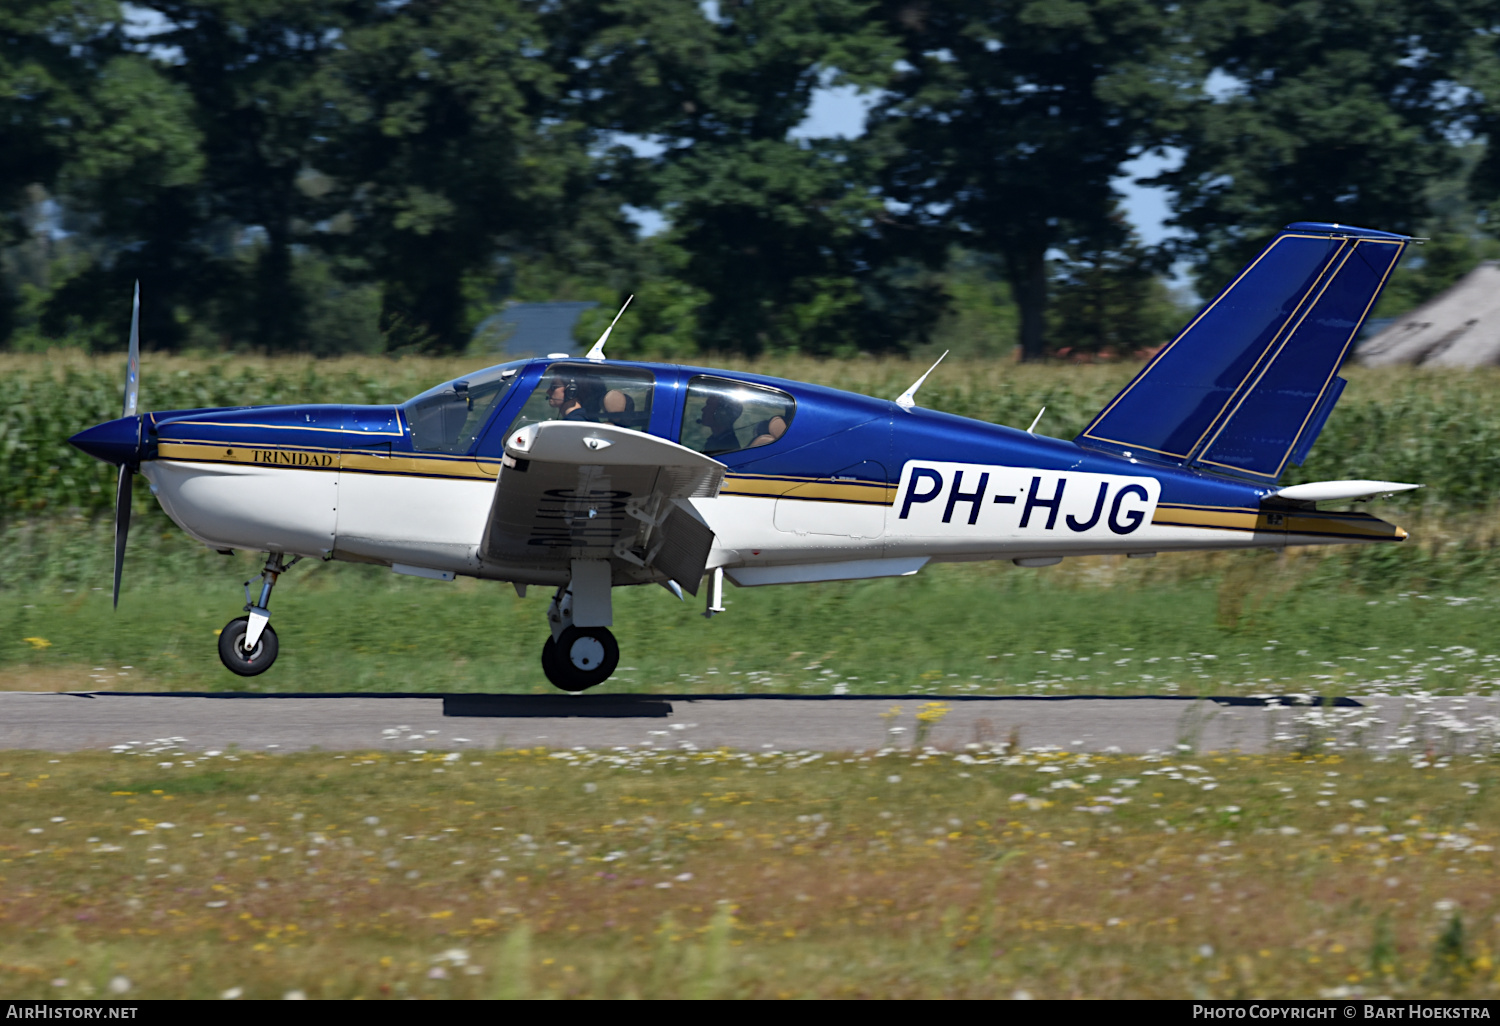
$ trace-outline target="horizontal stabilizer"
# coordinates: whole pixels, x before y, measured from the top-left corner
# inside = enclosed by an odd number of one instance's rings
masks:
[[[1275,481],[1289,462],[1301,462],[1324,424],[1343,384],[1336,373],[1410,238],[1401,235],[1335,225],[1299,222],[1288,226],[1203,309],[1078,436],[1077,443],[1134,458],[1262,481]]]
[[[1336,481],[1316,482],[1282,488],[1273,497],[1302,502],[1340,501],[1367,498],[1412,490],[1423,486],[1416,484],[1369,480],[1340,480]]]

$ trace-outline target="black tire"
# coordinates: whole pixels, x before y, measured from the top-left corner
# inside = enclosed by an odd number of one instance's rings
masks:
[[[550,636],[544,643],[542,654],[542,666],[549,681],[559,689],[570,692],[581,692],[604,682],[612,675],[619,663],[619,647],[611,631],[602,627],[568,627],[555,641]]]
[[[269,669],[276,659],[279,651],[279,645],[276,633],[270,625],[266,625],[254,650],[248,654],[243,651],[242,642],[248,628],[248,617],[240,617],[229,622],[220,633],[218,643],[219,656],[225,667],[235,674],[246,677],[258,675]]]

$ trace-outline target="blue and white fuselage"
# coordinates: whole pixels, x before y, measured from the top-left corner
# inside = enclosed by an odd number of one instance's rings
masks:
[[[216,549],[251,549],[272,554],[262,603],[249,609],[246,646],[253,649],[265,628],[270,585],[292,556],[382,564],[405,573],[449,579],[458,575],[558,588],[549,613],[553,636],[542,662],[550,678],[568,689],[613,667],[609,593],[613,587],[654,582],[694,592],[707,574],[710,611],[717,609],[722,578],[744,586],[909,575],[930,561],[1011,560],[1034,567],[1074,556],[1403,540],[1405,531],[1366,514],[1320,510],[1318,500],[1354,498],[1404,487],[1386,482],[1334,482],[1285,490],[1275,483],[1288,462],[1303,458],[1343,387],[1335,372],[1407,240],[1399,236],[1326,225],[1293,225],[1281,234],[1075,440],[1067,441],[848,392],[747,373],[644,362],[549,357],[500,365],[445,383],[401,405],[253,407],[147,413],[103,424],[72,439],[82,449],[145,475],[161,507],[187,534]]]

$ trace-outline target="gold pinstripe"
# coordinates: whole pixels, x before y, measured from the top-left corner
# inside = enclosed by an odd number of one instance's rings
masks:
[[[1312,511],[1274,511],[1159,504],[1153,514],[1152,525],[1358,538],[1403,540],[1408,535],[1403,529],[1364,513],[1343,513]],[[1271,516],[1281,517],[1280,523],[1271,524]]]

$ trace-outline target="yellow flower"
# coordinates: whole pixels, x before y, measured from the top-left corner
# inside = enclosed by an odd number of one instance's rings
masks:
[[[916,714],[916,718],[923,723],[937,723],[951,711],[951,706],[941,702],[929,702],[924,704],[923,709]]]
[[[36,650],[40,650],[51,647],[51,642],[41,637],[27,637],[22,640],[29,644]]]

